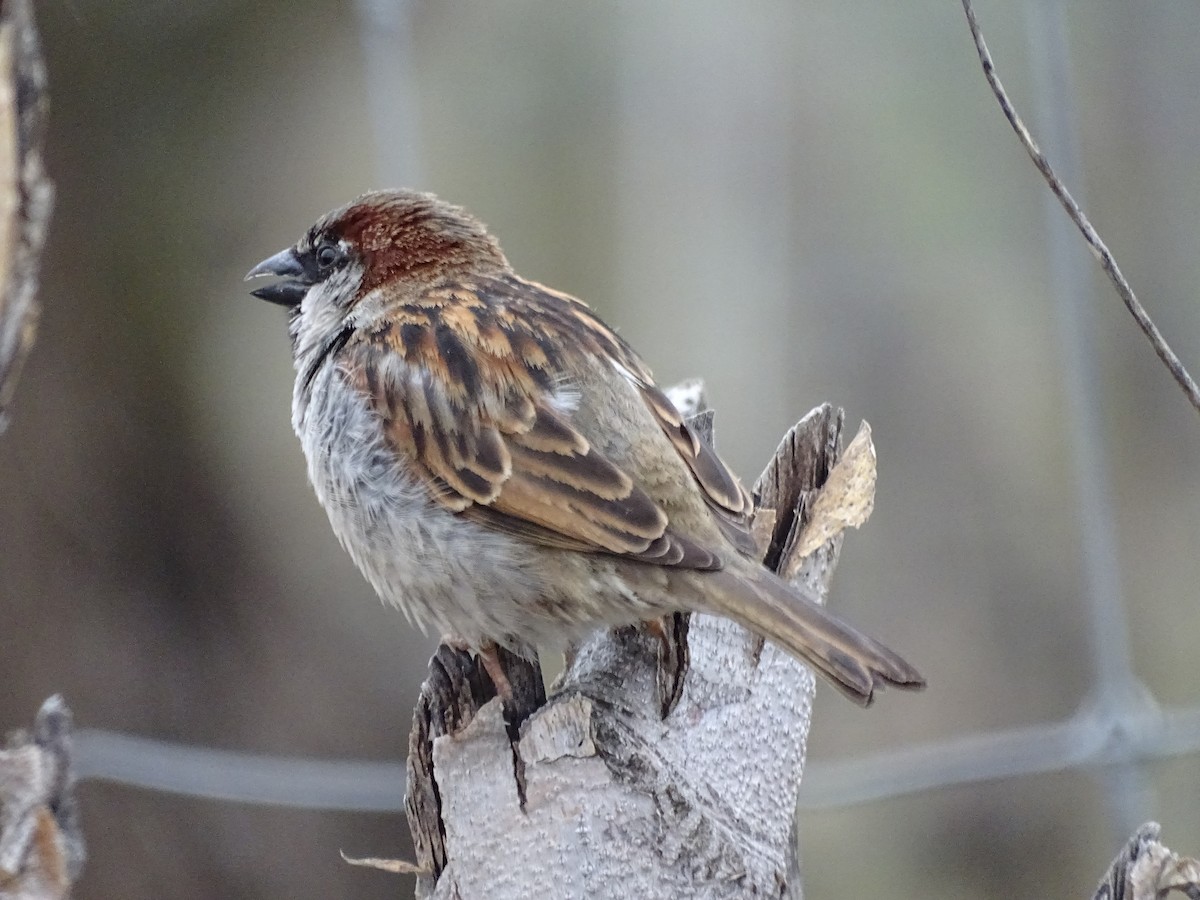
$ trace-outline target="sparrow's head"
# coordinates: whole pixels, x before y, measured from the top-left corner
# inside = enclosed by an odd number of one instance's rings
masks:
[[[482,274],[509,266],[495,240],[480,222],[462,209],[446,203],[431,194],[397,190],[370,192],[320,218],[296,244],[254,266],[245,279],[272,276],[282,279],[253,291],[254,296],[291,308],[294,316],[342,317],[380,286],[422,286],[455,274]]]

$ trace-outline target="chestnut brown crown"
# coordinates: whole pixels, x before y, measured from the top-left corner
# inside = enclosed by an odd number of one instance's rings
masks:
[[[427,193],[395,190],[370,192],[320,218],[293,247],[286,249],[255,266],[246,276],[246,280],[269,275],[283,280],[252,291],[256,297],[295,309],[314,286],[353,266],[358,277],[344,280],[353,284],[354,297],[341,299],[346,306],[380,285],[399,279],[428,283],[455,272],[481,272],[510,269],[506,258],[484,225],[464,210]]]

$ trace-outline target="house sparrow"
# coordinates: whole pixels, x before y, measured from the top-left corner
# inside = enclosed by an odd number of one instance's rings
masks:
[[[692,432],[634,351],[581,301],[516,275],[492,234],[468,213],[427,193],[371,192],[321,218],[296,244],[255,266],[246,277],[275,276],[281,279],[252,293],[288,308],[296,374],[291,418],[307,459],[309,478],[338,538],[383,600],[400,608],[415,625],[451,633],[477,649],[500,644],[529,657],[539,643],[561,644],[601,625],[627,625],[675,611],[703,611],[729,617],[809,663],[855,701],[866,706],[882,683],[915,690],[925,684],[916,670],[896,654],[838,619],[756,562],[749,526],[751,498],[722,460]]]

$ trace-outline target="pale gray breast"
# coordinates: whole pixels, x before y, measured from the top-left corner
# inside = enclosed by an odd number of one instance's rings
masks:
[[[402,609],[415,625],[430,631],[453,632],[471,640],[520,633],[524,614],[519,608],[544,591],[533,549],[523,543],[462,518],[432,501],[423,485],[410,475],[385,441],[379,418],[329,359],[306,385],[304,373],[299,374],[293,404],[293,423],[306,455],[310,480],[328,515],[335,534],[383,600]]]

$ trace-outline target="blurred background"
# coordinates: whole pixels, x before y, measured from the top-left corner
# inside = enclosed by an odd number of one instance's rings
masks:
[[[1192,706],[1200,697],[1194,638],[1200,625],[1200,424],[1075,237],[1056,253],[1045,190],[987,91],[958,3],[540,2],[48,0],[38,5],[53,94],[48,162],[59,193],[43,280],[44,317],[0,452],[0,727],[27,724],[46,695],[61,690],[83,726],[258,753],[400,761],[431,643],[382,606],[337,545],[310,490],[288,418],[292,375],[284,312],[247,296],[244,271],[297,238],[316,216],[369,188],[410,184],[469,207],[493,228],[519,272],[585,298],[641,350],[663,383],[702,374],[717,412],[717,443],[743,478],[753,481],[787,427],[826,399],[873,425],[881,475],[874,519],[847,541],[831,604],[918,663],[931,685],[923,696],[887,695],[866,714],[821,688],[810,755],[811,765],[1068,716],[1089,698],[1098,673],[1090,637],[1095,567],[1107,565],[1128,617],[1134,672],[1163,705]],[[1073,188],[1154,317],[1191,369],[1200,368],[1200,90],[1200,4],[1075,1],[1054,7],[980,0],[978,11],[1002,77],[1035,130],[1041,113],[1072,126],[1082,168]],[[1200,853],[1200,756],[1149,763],[1122,802],[1113,802],[1115,772],[1089,769],[940,789],[847,809],[804,813],[799,831],[807,897],[1085,897],[1137,820],[1157,818],[1173,850]],[[88,898],[410,896],[411,885],[395,876],[346,866],[337,855],[409,857],[403,816],[254,807],[88,782],[80,790],[90,858],[77,895]],[[1108,472],[1081,492],[1064,355],[1079,332],[1094,340],[1084,381]],[[1081,265],[1095,326],[1061,320],[1062,271]],[[1088,523],[1110,528],[1116,545],[1084,565]],[[1045,16],[1058,14],[1066,41],[1046,40]]]

